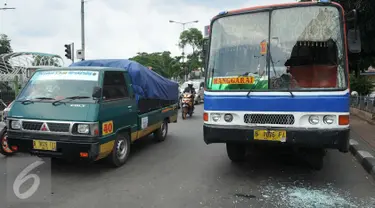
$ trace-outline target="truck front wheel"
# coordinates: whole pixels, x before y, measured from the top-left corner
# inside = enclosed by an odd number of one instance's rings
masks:
[[[5,156],[12,156],[15,152],[11,150],[7,142],[7,132],[5,127],[1,132],[0,135],[0,153]]]
[[[246,146],[238,144],[227,143],[226,145],[227,153],[228,156],[231,161],[236,162],[240,162],[245,160],[246,154]]]
[[[126,133],[122,134],[118,134],[116,138],[114,146],[112,152],[108,157],[109,161],[113,166],[118,167],[119,167],[126,163],[127,159],[129,158],[130,152],[130,148],[131,144],[129,135]]]

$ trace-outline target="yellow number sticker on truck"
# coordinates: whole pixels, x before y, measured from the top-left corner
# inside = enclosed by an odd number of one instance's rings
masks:
[[[110,121],[104,122],[102,125],[102,134],[103,136],[106,135],[113,133],[113,122],[112,120]]]

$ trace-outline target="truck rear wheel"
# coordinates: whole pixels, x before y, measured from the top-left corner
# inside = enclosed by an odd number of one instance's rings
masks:
[[[240,162],[245,160],[246,154],[246,146],[238,144],[227,143],[226,145],[227,153],[228,156],[231,161],[236,162]]]
[[[166,139],[168,132],[168,121],[165,119],[162,123],[159,129],[156,130],[153,134],[155,141],[160,142],[164,141]]]
[[[118,134],[116,137],[115,143],[111,154],[108,157],[109,161],[113,166],[118,167],[119,167],[126,163],[127,159],[129,158],[130,152],[130,148],[131,144],[129,135],[126,133],[124,134]]]

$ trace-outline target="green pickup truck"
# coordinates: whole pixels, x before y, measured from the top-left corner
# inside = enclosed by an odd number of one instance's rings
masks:
[[[152,134],[157,141],[164,141],[167,135],[169,123],[177,122],[178,84],[158,75],[145,67],[135,62],[127,60],[92,60],[75,63],[71,67],[63,68],[40,69],[36,71],[16,99],[8,115],[7,121],[8,131],[8,144],[12,150],[19,152],[26,152],[37,155],[75,160],[79,159],[89,161],[93,161],[106,158],[116,167],[123,165],[128,159],[132,142],[148,135]]]

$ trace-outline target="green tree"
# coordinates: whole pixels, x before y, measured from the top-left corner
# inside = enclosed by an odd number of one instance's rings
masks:
[[[350,87],[351,91],[357,91],[359,95],[365,96],[370,94],[371,93],[374,86],[373,82],[366,76],[361,76],[357,77],[352,74],[350,76]]]
[[[8,36],[4,34],[0,34],[0,54],[8,53],[12,53],[13,51],[11,45],[11,41],[8,37]]]
[[[180,35],[179,46],[181,48],[183,48],[187,46],[187,45],[191,46],[193,51],[192,54],[189,54],[185,57],[187,57],[186,63],[184,65],[187,69],[188,73],[190,73],[193,69],[202,68],[203,66],[203,61],[202,57],[203,57],[202,51],[203,43],[203,36],[202,31],[201,31],[196,28],[191,28],[188,30],[183,31]]]
[[[152,67],[152,70],[161,75],[165,77],[170,78],[177,77],[181,75],[181,66],[180,61],[181,57],[172,57],[170,52],[168,51],[163,52],[146,53],[146,52],[139,53],[135,56],[129,59],[148,67]]]
[[[202,50],[202,46],[203,36],[202,32],[196,28],[191,28],[189,29],[184,31],[180,34],[180,38],[179,45],[181,48],[186,47],[184,46],[189,45],[192,47],[193,53],[194,54],[197,52]]]
[[[50,56],[33,55],[33,59],[32,66],[52,66],[61,67],[61,65],[59,61],[56,57]]]

